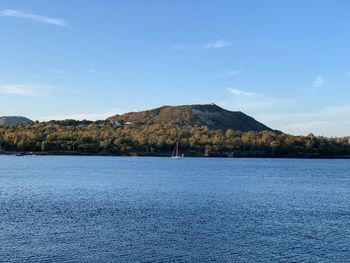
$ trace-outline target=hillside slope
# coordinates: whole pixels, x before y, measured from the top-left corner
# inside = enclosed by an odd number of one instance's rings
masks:
[[[159,124],[168,125],[191,126],[207,126],[212,129],[229,129],[244,131],[255,131],[272,130],[270,128],[251,117],[239,111],[228,111],[214,104],[205,104],[203,105],[193,105],[171,106],[164,106],[159,108],[138,112],[132,112],[119,115],[115,115],[106,119],[112,121],[124,122],[129,122],[134,124],[143,125]]]
[[[5,126],[12,126],[20,124],[28,124],[32,122],[34,122],[33,121],[27,118],[20,116],[4,116],[0,117],[0,125]]]

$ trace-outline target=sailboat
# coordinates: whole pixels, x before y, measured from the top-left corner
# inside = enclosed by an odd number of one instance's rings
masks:
[[[171,158],[175,159],[179,159],[184,158],[184,154],[179,155],[179,144],[177,140],[176,145],[173,151]]]

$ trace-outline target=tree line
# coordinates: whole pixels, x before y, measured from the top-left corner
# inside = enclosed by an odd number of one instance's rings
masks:
[[[157,124],[137,126],[129,125],[117,126],[108,121],[86,121],[67,120],[63,121],[36,122],[29,124],[10,127],[0,126],[0,145],[2,151],[13,152],[30,152],[80,154],[132,155],[170,155],[177,140],[180,145],[180,151],[187,155],[196,156],[305,156],[315,157],[320,156],[350,156],[350,137],[336,138],[328,138],[311,134],[307,136],[294,136],[277,131],[243,132],[229,129],[225,130],[214,130],[204,126],[170,126]]]

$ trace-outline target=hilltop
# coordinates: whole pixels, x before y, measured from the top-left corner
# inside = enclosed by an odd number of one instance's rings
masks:
[[[162,125],[191,126],[207,126],[211,129],[220,129],[224,130],[229,129],[244,131],[259,131],[272,130],[270,128],[251,117],[239,111],[230,111],[222,108],[214,104],[198,104],[194,105],[166,106],[144,111],[127,113],[120,115],[115,115],[106,119],[115,122],[143,125],[162,124]]]
[[[329,138],[311,135],[305,136],[292,136],[270,128],[241,112],[230,111],[223,109],[216,105],[203,105],[165,106],[156,109],[113,116],[106,120],[94,121],[79,121],[73,120],[38,122],[32,122],[26,125],[8,126],[16,124],[31,121],[23,117],[1,118],[3,124],[6,119],[5,125],[0,126],[0,148],[1,154],[12,154],[16,152],[22,152],[40,154],[65,154],[155,156],[170,156],[175,144],[179,144],[180,152],[188,156],[268,157],[297,157],[318,158],[322,157],[343,158],[350,158],[350,138]]]
[[[33,121],[27,118],[20,116],[3,116],[1,117],[0,118],[0,125],[5,126],[14,126],[20,124],[28,124],[33,122]]]

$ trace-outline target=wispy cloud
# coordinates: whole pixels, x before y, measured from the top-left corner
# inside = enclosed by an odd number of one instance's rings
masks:
[[[240,70],[226,70],[228,71],[214,73],[213,76],[215,77],[230,76],[235,76],[240,74],[243,72]]]
[[[175,50],[180,51],[184,50],[186,47],[190,47],[191,45],[180,44],[176,44],[171,47],[171,48]]]
[[[231,46],[231,43],[226,41],[220,40],[218,40],[218,41],[210,43],[205,44],[205,49],[216,49],[225,48]]]
[[[99,72],[96,68],[95,64],[91,63],[84,69],[84,70],[89,73],[97,73]]]
[[[293,108],[296,104],[295,100],[284,98],[280,98],[274,97],[264,94],[249,91],[236,88],[226,88],[226,91],[233,95],[231,98],[227,96],[226,100],[221,103],[222,106],[229,108],[233,110],[241,110],[250,114],[254,114],[257,112],[270,112],[268,111],[293,106]]]
[[[336,136],[350,136],[350,121],[348,117],[350,114],[350,104],[329,107],[313,110],[306,110],[301,107],[295,107],[299,104],[296,100],[280,97],[273,97],[265,94],[257,93],[239,89],[225,89],[230,93],[234,95],[233,99],[228,98],[219,104],[232,110],[241,110],[253,116],[258,120],[264,123],[270,127],[288,133],[296,135],[306,135],[313,132],[315,135]]]
[[[206,60],[201,57],[196,56],[192,56],[192,59],[197,61],[201,63],[206,63]]]
[[[62,69],[53,69],[49,68],[48,71],[49,72],[55,74],[63,74],[67,73],[67,71]]]
[[[243,72],[240,70],[233,70],[225,72],[226,74],[231,76],[240,74],[241,73]]]
[[[0,16],[9,17],[13,17],[26,19],[33,20],[39,22],[55,25],[60,26],[66,26],[67,24],[65,20],[58,18],[52,18],[47,16],[39,15],[31,13],[24,12],[19,10],[7,9],[2,9],[4,10],[0,10]]]
[[[71,114],[53,115],[44,117],[40,117],[37,119],[42,121],[57,120],[64,120],[68,119],[81,120],[94,120],[92,121],[99,120],[103,120],[107,118],[116,114],[122,114],[126,112],[118,108],[116,108],[108,112],[102,113],[75,113]]]
[[[323,108],[318,110],[298,113],[280,113],[260,114],[256,115],[259,120],[264,122],[273,127],[281,130],[285,132],[297,135],[306,135],[310,133],[313,133],[317,135],[334,136],[350,136],[350,121],[348,117],[350,114],[350,104],[344,105]]]
[[[53,89],[50,87],[40,85],[36,85],[18,84],[6,84],[4,85],[0,85],[0,92],[5,94],[23,96],[38,96],[46,94],[48,90]]]
[[[232,45],[231,44],[231,43],[227,41],[222,40],[218,40],[214,42],[205,43],[189,44],[181,44],[173,45],[172,48],[179,51],[190,50],[202,50],[217,49],[226,48]]]
[[[86,72],[91,73],[96,73],[98,72],[94,69],[92,68],[88,68],[87,67]]]
[[[232,88],[227,88],[228,91],[233,94],[237,96],[254,96],[255,94],[255,93],[247,91],[241,90],[242,89]]]
[[[314,79],[312,87],[314,88],[318,88],[322,86],[324,82],[323,78],[321,78],[323,77],[319,75]]]

